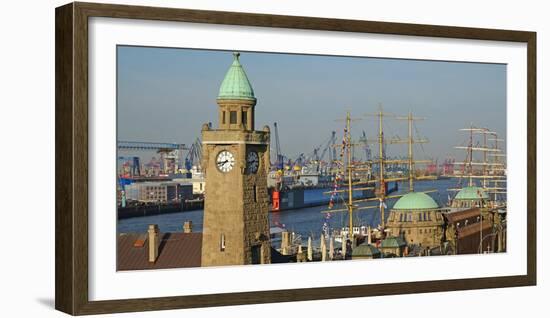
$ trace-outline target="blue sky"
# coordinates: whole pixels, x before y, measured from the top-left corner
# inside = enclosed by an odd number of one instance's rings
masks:
[[[300,153],[307,153],[327,139],[334,129],[340,137],[343,130],[343,123],[334,120],[343,117],[348,109],[354,117],[363,119],[353,123],[352,132],[357,138],[364,130],[371,139],[377,132],[376,121],[363,115],[375,112],[381,102],[385,111],[405,116],[410,109],[414,115],[427,118],[416,125],[421,135],[431,142],[415,149],[418,157],[442,159],[451,154],[462,160],[462,155],[452,149],[454,145],[464,143],[466,136],[457,130],[470,125],[487,127],[505,137],[506,117],[506,66],[497,64],[467,63],[348,57],[341,57],[241,52],[241,61],[257,96],[256,117],[257,128],[278,122],[282,152],[292,157]],[[220,84],[233,59],[231,51],[218,51],[118,46],[118,140],[125,140],[191,143],[200,135],[201,124],[211,121],[216,127],[217,113],[216,98]],[[406,136],[406,122],[389,119],[384,125],[386,136]],[[397,155],[404,154],[405,146],[390,146],[387,152]]]

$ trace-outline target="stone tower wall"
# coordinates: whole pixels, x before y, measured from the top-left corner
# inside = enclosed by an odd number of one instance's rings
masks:
[[[203,166],[206,178],[202,252],[202,266],[240,265],[252,263],[254,251],[259,254],[259,263],[270,263],[270,250],[268,209],[269,199],[267,187],[267,175],[269,167],[269,132],[251,131],[203,130]],[[226,173],[219,171],[216,165],[216,157],[223,150],[229,150],[235,157],[235,164],[232,170]],[[246,161],[246,153],[253,150],[259,154],[260,164],[257,172],[253,174],[247,172]],[[222,234],[225,240],[225,249],[221,251],[221,238]]]

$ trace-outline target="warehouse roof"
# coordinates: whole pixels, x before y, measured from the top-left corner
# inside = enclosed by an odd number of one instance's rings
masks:
[[[160,237],[159,254],[156,263],[149,263],[148,258],[148,244],[146,235],[137,233],[127,234],[118,234],[117,270],[164,269],[171,268],[194,267],[201,267],[202,233],[179,233],[161,233]],[[134,244],[139,241],[143,244]]]

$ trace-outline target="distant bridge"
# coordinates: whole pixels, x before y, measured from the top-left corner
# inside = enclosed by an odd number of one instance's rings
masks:
[[[202,147],[200,139],[197,138],[189,147],[184,144],[172,143],[147,142],[135,141],[118,141],[117,146],[119,150],[128,150],[147,151],[149,150],[156,151],[161,154],[161,158],[165,158],[170,153],[175,152],[176,158],[175,158],[181,168],[185,166],[188,171],[194,165],[200,165],[202,154]],[[187,155],[184,157],[184,151],[187,151]],[[160,164],[163,165],[164,161]],[[123,159],[126,157],[120,157]]]
[[[185,144],[169,143],[146,142],[126,141],[118,141],[117,145],[118,149],[135,150],[190,150]]]

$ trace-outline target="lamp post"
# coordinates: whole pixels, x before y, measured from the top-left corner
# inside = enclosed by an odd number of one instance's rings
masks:
[[[455,255],[457,255],[459,251],[458,252],[459,246],[459,229],[460,223],[458,222],[456,223],[455,238]]]
[[[482,251],[482,246],[483,240],[484,240],[489,237],[494,236],[496,236],[496,233],[492,233],[490,234],[489,234],[483,237],[479,244],[478,249],[478,251],[481,255]]]
[[[483,239],[483,229],[482,225],[483,223],[482,212],[480,208],[480,217],[479,215],[478,220],[480,224],[480,245]],[[481,251],[478,253],[482,253]]]

